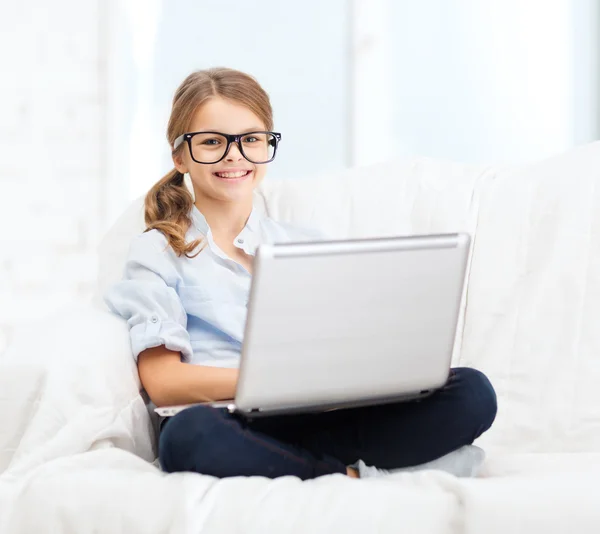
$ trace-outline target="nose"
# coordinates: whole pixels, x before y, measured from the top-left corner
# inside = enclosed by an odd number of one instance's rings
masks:
[[[229,148],[228,152],[225,157],[226,161],[238,161],[242,159],[243,159],[243,155],[241,153],[238,143],[234,142],[232,142]]]

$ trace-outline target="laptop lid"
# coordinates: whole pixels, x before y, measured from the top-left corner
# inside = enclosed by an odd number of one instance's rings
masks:
[[[469,234],[454,234],[259,245],[255,260],[236,399],[237,409],[241,411],[285,409],[306,406],[327,406],[410,395],[442,386],[447,380],[456,330],[470,244]]]

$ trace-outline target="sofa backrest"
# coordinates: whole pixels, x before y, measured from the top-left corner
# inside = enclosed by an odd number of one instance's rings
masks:
[[[482,188],[479,200],[479,218],[470,274],[460,363],[480,368],[491,377],[499,397],[499,415],[491,431],[483,436],[481,444],[504,451],[536,451],[553,452],[600,451],[600,142],[582,146],[546,161],[499,172]]]
[[[492,176],[496,170],[482,166],[472,166],[446,161],[440,161],[424,158],[416,158],[399,162],[391,161],[369,166],[352,168],[340,172],[308,177],[302,179],[266,180],[258,190],[264,196],[268,214],[276,220],[315,226],[325,231],[329,236],[342,238],[463,231],[474,231],[478,204],[477,196],[481,183]]]

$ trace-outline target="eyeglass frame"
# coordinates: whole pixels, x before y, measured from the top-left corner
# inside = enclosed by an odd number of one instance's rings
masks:
[[[274,160],[282,133],[270,131],[252,131],[240,134],[227,134],[216,131],[199,131],[195,132],[188,132],[181,135],[176,138],[173,144],[173,151],[176,151],[185,140],[188,146],[190,156],[196,163],[209,165],[218,163],[224,159],[227,155],[233,142],[237,144],[240,153],[248,162],[255,164],[265,164]],[[191,140],[196,134],[217,134],[227,139],[227,145],[223,156],[219,159],[213,162],[202,162],[195,159],[193,155]],[[241,138],[249,135],[258,133],[265,134],[272,134],[275,140],[273,156],[267,161],[258,163],[251,161],[245,154],[241,144]]]

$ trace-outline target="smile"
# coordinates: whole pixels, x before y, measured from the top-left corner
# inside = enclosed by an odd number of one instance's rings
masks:
[[[215,175],[220,178],[227,179],[238,179],[247,177],[252,171],[250,170],[241,170],[243,171],[227,172],[218,172],[212,173]]]

